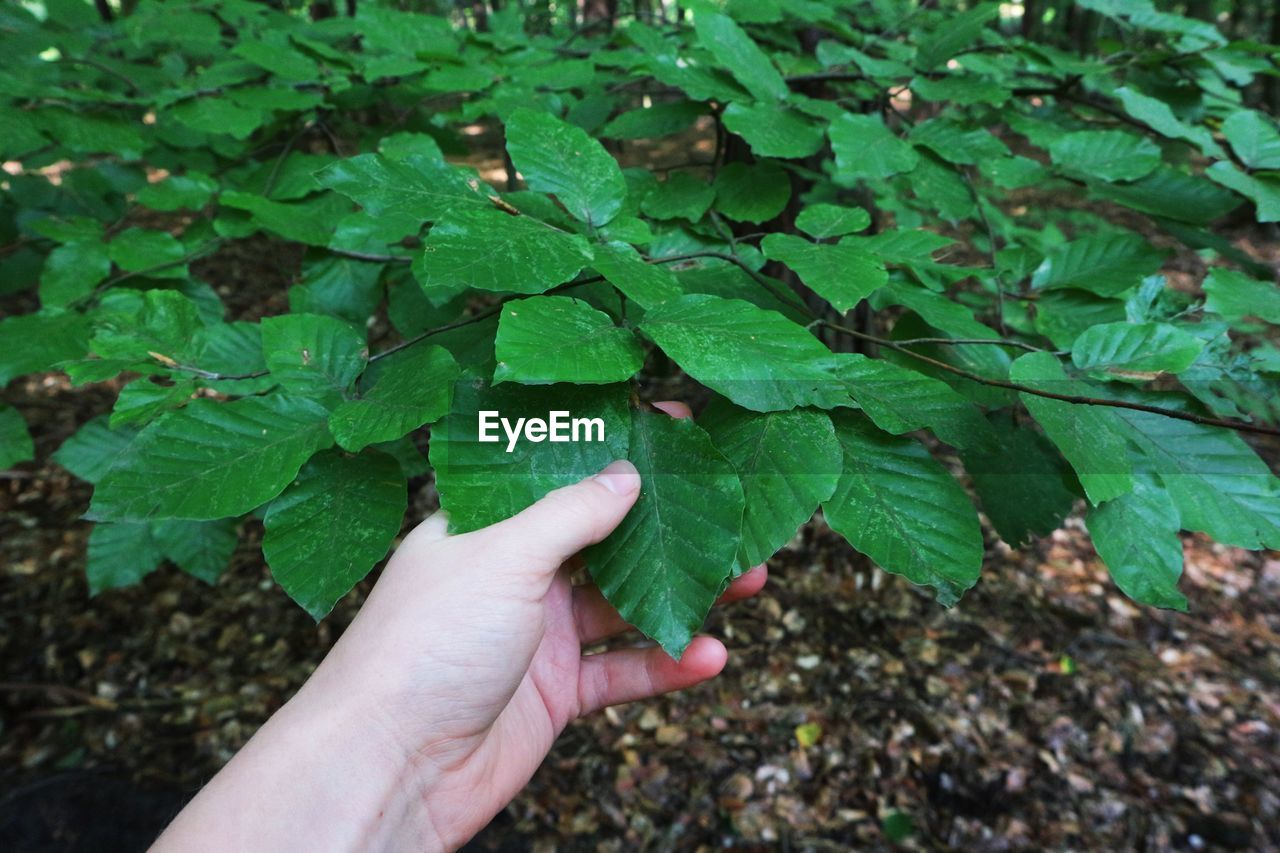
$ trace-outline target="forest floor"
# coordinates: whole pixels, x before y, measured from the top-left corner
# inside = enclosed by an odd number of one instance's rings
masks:
[[[983,578],[954,610],[943,610],[924,591],[869,566],[817,518],[770,562],[770,583],[757,598],[715,611],[706,627],[731,649],[726,672],[709,684],[671,697],[609,710],[571,726],[526,791],[473,843],[476,850],[841,850],[856,847],[1011,849],[1280,849],[1280,554],[1227,548],[1185,535],[1187,614],[1135,607],[1109,581],[1078,518],[1038,544],[1013,550],[989,533]],[[0,477],[0,850],[142,850],[166,821],[301,684],[353,617],[377,572],[318,626],[275,585],[260,556],[261,525],[247,521],[232,568],[212,588],[167,566],[134,587],[89,598],[83,574],[90,489],[48,458],[80,424],[109,409],[117,389],[109,385],[72,389],[57,375],[17,379],[0,396],[27,416],[39,458]],[[228,245],[203,268],[238,316],[278,312],[298,256],[251,240]],[[412,481],[411,523],[435,508],[430,478]],[[1167,271],[1197,281],[1196,257],[1184,255]]]
[[[673,697],[609,710],[570,727],[528,789],[476,841],[477,849],[828,849],[886,845],[892,837],[909,847],[1156,849],[1279,847],[1280,839],[1280,553],[1253,554],[1185,537],[1187,615],[1134,607],[1110,584],[1078,520],[1039,544],[1017,551],[990,537],[984,578],[954,611],[942,610],[923,592],[862,562],[817,519],[771,562],[771,582],[757,599],[716,611],[708,626],[732,651],[726,672],[714,682]],[[83,573],[89,491],[47,457],[82,422],[110,407],[110,389],[70,389],[53,376],[15,382],[5,394],[32,422],[40,458],[0,482],[0,844],[2,849],[141,849],[173,810],[226,761],[307,676],[355,613],[369,580],[318,627],[275,586],[259,555],[260,525],[247,522],[233,566],[213,588],[166,567],[135,587],[88,598]],[[435,490],[426,479],[415,483],[414,520],[431,510]],[[83,846],[36,846],[54,830]]]

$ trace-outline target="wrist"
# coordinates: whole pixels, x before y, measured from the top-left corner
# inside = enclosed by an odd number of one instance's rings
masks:
[[[319,780],[310,810],[319,827],[331,821],[340,838],[351,843],[344,850],[430,850],[455,849],[446,827],[439,825],[431,807],[432,796],[440,784],[440,773],[419,754],[408,746],[374,692],[322,690],[323,683],[310,683],[270,722],[288,722],[290,730],[271,745],[284,762],[301,751],[316,756],[312,777]]]

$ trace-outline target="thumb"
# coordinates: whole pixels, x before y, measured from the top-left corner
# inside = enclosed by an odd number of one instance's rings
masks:
[[[525,567],[553,573],[560,565],[582,549],[606,538],[621,522],[638,498],[641,484],[638,472],[629,460],[617,460],[595,475],[579,482],[553,491],[515,516],[493,525],[484,531],[489,543],[504,552],[533,560],[538,565]]]

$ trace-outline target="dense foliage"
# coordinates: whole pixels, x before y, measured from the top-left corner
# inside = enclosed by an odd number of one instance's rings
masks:
[[[640,468],[646,488],[623,527],[584,556],[592,575],[623,615],[674,655],[682,650],[730,576],[774,553],[819,506],[828,524],[871,560],[954,603],[979,577],[985,547],[971,491],[1001,537],[1013,545],[1052,532],[1083,497],[1088,530],[1120,589],[1139,602],[1182,609],[1180,530],[1202,531],[1234,547],[1280,547],[1280,483],[1241,435],[1277,431],[1280,295],[1270,271],[1224,236],[1228,228],[1280,220],[1280,130],[1259,103],[1280,73],[1280,51],[1140,0],[1081,0],[1070,12],[1091,21],[1092,53],[1057,40],[1051,7],[1030,28],[1000,14],[1018,4],[751,0],[626,8],[584,20],[544,3],[436,14],[362,0],[350,18],[239,0],[133,4],[110,22],[81,0],[0,8],[1,293],[31,310],[0,320],[0,384],[35,371],[63,371],[72,383],[118,382],[115,410],[88,423],[55,454],[61,465],[95,485],[87,572],[93,592],[134,582],[165,560],[211,582],[227,565],[243,516],[262,519],[265,557],[282,588],[318,619],[384,556],[406,514],[406,480],[431,470],[455,529],[476,529],[625,455]],[[256,234],[308,247],[295,284],[268,305],[228,317],[225,296],[193,272],[202,260]],[[514,418],[564,410],[605,423],[604,442],[477,442],[479,410]],[[649,379],[683,370],[711,399],[696,421],[673,421],[644,405]],[[1174,285],[1159,273],[1177,245],[1200,253],[1209,275]],[[31,455],[22,417],[0,407],[3,466]],[[476,154],[505,158],[486,178],[459,162]],[[472,141],[500,128],[506,150],[477,150]],[[650,170],[659,150],[687,152],[686,162]],[[970,490],[935,453],[956,449]],[[410,437],[431,426],[429,464]]]

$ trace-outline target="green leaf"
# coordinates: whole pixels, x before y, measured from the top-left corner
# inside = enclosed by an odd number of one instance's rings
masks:
[[[683,292],[679,282],[663,265],[647,262],[631,247],[619,241],[596,246],[592,265],[606,280],[620,291],[629,299],[646,309],[681,296]]]
[[[450,353],[439,347],[418,344],[376,363],[366,376],[365,381],[373,374],[372,384],[356,399],[344,401],[335,408],[329,420],[329,427],[338,445],[356,453],[371,444],[393,441],[425,424],[435,421],[448,411],[452,384],[458,378],[458,367]]]
[[[28,461],[34,458],[34,446],[27,429],[26,423],[19,411],[11,406],[0,404],[0,470],[7,469],[18,463]]]
[[[150,522],[153,540],[164,556],[185,572],[209,584],[214,584],[227,568],[238,543],[237,520],[233,518],[210,521],[165,520]]]
[[[1071,355],[1073,363],[1082,370],[1120,378],[1152,379],[1152,374],[1167,373],[1176,374],[1185,370],[1195,362],[1205,345],[1203,340],[1174,326],[1163,323],[1113,323],[1087,328],[1074,342]]]
[[[1136,210],[1180,222],[1206,225],[1239,207],[1241,203],[1239,196],[1204,177],[1186,174],[1176,169],[1161,167],[1148,176],[1129,184],[1093,184],[1090,189],[1093,196],[1117,202]]]
[[[1087,290],[1102,296],[1113,296],[1138,285],[1142,278],[1158,270],[1165,254],[1152,246],[1140,235],[1128,233],[1104,233],[1090,235],[1052,248],[1032,277],[1032,287],[1037,289],[1072,288]]]
[[[431,229],[413,265],[414,274],[429,294],[435,289],[449,294],[467,287],[483,290],[535,294],[570,280],[593,258],[590,246],[581,236],[566,233],[527,216],[514,216],[495,210],[449,213]]]
[[[871,215],[862,207],[845,207],[832,204],[820,203],[806,206],[796,217],[796,227],[808,234],[815,239],[823,239],[841,236],[864,230],[872,224]]]
[[[976,583],[982,567],[983,543],[977,513],[958,482],[914,439],[893,437],[876,428],[860,414],[843,412],[832,415],[837,437],[843,449],[843,468],[834,495],[822,505],[828,525],[846,538],[852,546],[886,570],[903,576],[913,583],[934,586],[938,602],[949,607],[958,602],[962,594]]]
[[[1125,429],[1113,408],[1083,405],[1022,393],[1020,397],[1028,409],[1073,467],[1091,503],[1096,505],[1129,492],[1133,487],[1132,469],[1125,443]],[[1058,394],[1086,396],[1099,396],[1087,384],[1067,378],[1058,359],[1050,353],[1029,353],[1014,361],[1009,376],[1014,382]]]
[[[841,313],[851,310],[864,298],[887,282],[888,275],[880,261],[851,243],[817,244],[793,235],[774,233],[765,237],[760,248],[769,259],[782,261],[797,274],[803,283],[825,299]]]
[[[315,178],[321,184],[353,200],[372,216],[381,217],[405,216],[420,222],[437,220],[450,210],[475,207],[483,209],[492,205],[478,179],[472,174],[429,156],[411,155],[401,160],[376,154],[363,154],[334,163],[315,174]]]
[[[599,135],[606,138],[625,139],[639,139],[649,137],[660,137],[682,132],[707,111],[703,104],[689,100],[655,103],[650,106],[625,112],[613,119],[599,131]]]
[[[901,182],[908,186],[922,205],[936,212],[949,222],[957,223],[968,218],[976,216],[978,209],[968,185],[955,168],[926,151],[919,159],[915,167]]]
[[[291,45],[285,32],[267,30],[256,39],[242,38],[231,51],[232,54],[270,72],[278,78],[291,81],[307,81],[317,79],[321,73],[318,65]]]
[[[674,219],[681,218],[697,221],[705,214],[715,198],[716,192],[714,188],[699,178],[687,172],[671,172],[665,181],[653,185],[643,199],[641,209],[645,215],[655,219]]]
[[[816,153],[822,146],[824,139],[824,129],[793,109],[779,104],[761,103],[747,105],[733,102],[723,111],[722,118],[725,128],[745,139],[757,157],[802,158]]]
[[[699,43],[706,49],[756,98],[763,101],[778,101],[786,98],[789,93],[787,84],[766,53],[760,49],[747,33],[730,18],[706,8],[695,11],[695,29]]]
[[[310,314],[288,314],[280,316],[264,318],[261,323],[262,342],[267,367],[273,378],[288,391],[323,401],[334,401],[341,398],[364,368],[368,354],[363,334],[336,317]]]
[[[1241,272],[1217,267],[1211,269],[1203,284],[1206,295],[1205,306],[1207,310],[1231,319],[1254,316],[1274,324],[1280,324],[1280,286],[1273,281],[1263,281],[1248,276]]]
[[[626,183],[616,162],[603,146],[580,128],[565,122],[546,112],[518,109],[507,118],[505,126],[507,152],[531,189],[554,194],[572,215],[594,227],[603,226],[613,219],[621,209],[627,193]]]
[[[465,382],[457,385],[450,414],[433,429],[429,452],[443,508],[448,511],[451,530],[465,532],[482,528],[518,513],[550,491],[596,474],[614,460],[627,457],[630,427],[626,386],[521,386],[508,383],[491,389],[482,382]],[[604,440],[585,440],[599,438],[594,427],[579,434],[583,440],[564,442],[517,440],[508,452],[509,438],[499,425],[487,432],[495,441],[481,441],[480,416],[481,411],[500,413],[514,430],[519,419],[550,419],[552,411],[566,412],[575,419],[600,419]]]
[[[193,377],[178,377],[167,384],[159,384],[148,376],[143,376],[125,385],[120,391],[112,410],[110,422],[113,429],[124,425],[136,423],[143,424],[163,413],[185,404],[195,392],[195,381]]]
[[[859,179],[875,180],[914,170],[919,162],[919,156],[912,146],[892,133],[878,116],[848,113],[830,124],[828,131],[835,157],[835,175],[837,182],[850,186]]]
[[[196,131],[213,135],[228,135],[237,140],[245,140],[262,126],[268,115],[261,109],[241,105],[226,97],[203,97],[186,101],[168,108],[163,115],[165,125],[172,121]]]
[[[96,523],[89,535],[86,571],[90,595],[96,595],[104,590],[134,585],[157,568],[164,557],[153,538],[149,525],[143,522]]]
[[[738,569],[745,569],[763,562],[794,537],[798,528],[809,520],[820,503],[834,494],[843,455],[829,417],[824,413],[800,408],[786,412],[757,413],[742,409],[717,398],[700,417],[698,423],[707,431],[717,449],[727,457],[736,469],[746,498]]]
[[[104,359],[121,361],[126,368],[130,360],[141,363],[130,368],[140,372],[156,368],[156,354],[178,362],[186,363],[194,337],[203,326],[196,303],[180,292],[172,290],[149,290],[142,294],[142,306],[138,313],[102,321],[92,341],[92,351]]]
[[[1058,348],[1069,349],[1080,334],[1092,326],[1124,321],[1126,317],[1124,300],[1110,298],[1103,298],[1086,291],[1068,288],[1043,292],[1036,304],[1036,313],[1033,323],[1036,332],[1046,337]]]
[[[1128,132],[1112,130],[1071,132],[1054,141],[1048,148],[1054,164],[1068,171],[1107,181],[1131,181],[1148,175],[1161,164],[1161,150],[1149,139]]]
[[[65,149],[78,154],[106,153],[119,155],[125,160],[137,158],[144,147],[140,123],[122,116],[94,115],[46,105],[40,109],[36,118],[39,129]]]
[[[376,309],[382,297],[380,281],[385,265],[334,255],[303,263],[301,283],[291,287],[288,294],[291,313],[330,314],[362,327]]]
[[[632,413],[628,457],[638,469],[642,484],[639,499],[616,530],[601,543],[583,551],[583,559],[604,596],[627,621],[656,642],[673,658],[679,658],[704,620],[732,572],[739,544],[744,510],[743,489],[731,463],[713,445],[705,432],[690,419],[675,419],[661,413],[638,411]]]
[[[749,166],[741,163],[732,163],[721,169],[714,183],[716,194],[715,207],[726,217],[739,222],[762,223],[780,214],[790,199],[792,191],[791,182],[787,173],[778,166],[768,163]]]
[[[1257,211],[1257,221],[1263,223],[1280,221],[1280,178],[1269,175],[1247,174],[1228,162],[1224,161],[1212,164],[1204,173],[1216,183],[1240,193],[1255,204]]]
[[[1188,608],[1186,599],[1176,588],[1183,566],[1183,550],[1179,536],[1178,512],[1167,492],[1155,484],[1139,479],[1132,492],[1090,509],[1086,518],[1086,525],[1095,547],[1114,581],[1126,595],[1138,603],[1184,611]]]
[[[944,23],[939,26],[920,43],[916,53],[916,66],[925,72],[934,69],[979,39],[987,24],[999,15],[1000,4],[995,3],[983,3],[959,14],[948,14]]]
[[[828,408],[845,403],[849,397],[826,368],[832,353],[806,330],[774,312],[761,309],[745,301],[694,293],[648,310],[639,327],[692,377],[743,407],[757,411],[784,410],[807,405]]]
[[[1177,507],[1182,528],[1206,533],[1223,544],[1252,549],[1280,547],[1280,482],[1251,448],[1234,432],[1150,413],[1116,408],[1117,417],[1128,425],[1128,435],[1140,451],[1134,465],[1157,476]]]
[[[137,435],[137,429],[117,429],[109,426],[109,416],[101,415],[87,422],[65,441],[53,455],[52,459],[76,476],[91,483],[98,483],[125,452]]]
[[[134,228],[130,228],[117,235],[107,247],[112,261],[126,272],[145,272],[152,278],[186,278],[186,268],[179,263],[187,253],[181,242],[168,232]]]
[[[275,579],[290,597],[318,621],[328,614],[337,602],[383,558],[400,529],[407,506],[406,480],[398,462],[392,457],[371,449],[352,457],[333,450],[318,454],[299,474],[296,480],[270,504],[264,519],[263,553]]]
[[[1009,153],[1004,143],[995,135],[983,129],[967,129],[955,121],[945,118],[935,118],[916,125],[910,133],[911,142],[929,149],[942,159],[950,163],[967,165],[1005,156]]]
[[[110,275],[111,264],[106,245],[99,243],[81,243],[77,242],[59,246],[49,253],[40,276],[39,289],[41,304],[47,307],[62,308],[92,293],[96,286]]]
[[[1121,87],[1114,92],[1129,115],[1147,125],[1158,133],[1171,139],[1180,139],[1197,147],[1206,155],[1217,158],[1222,158],[1226,155],[1213,139],[1212,134],[1205,128],[1188,124],[1178,119],[1168,104],[1156,98],[1148,96],[1127,87]]]
[[[249,213],[248,231],[264,230],[288,240],[318,247],[328,246],[340,221],[350,213],[349,202],[340,196],[326,193],[298,202],[277,202],[255,194],[236,191],[224,191],[219,197],[219,203],[222,207]],[[215,222],[221,233],[237,236],[242,234],[242,230],[223,231],[224,219]],[[233,228],[243,228],[242,223],[233,223]]]
[[[555,296],[537,296],[507,303],[503,306],[495,347],[496,365],[494,384],[512,380],[525,384],[550,384],[560,382],[584,384],[606,384],[628,380],[644,363],[644,351],[631,331],[615,326],[613,319],[576,298]]]
[[[962,450],[961,457],[986,514],[1003,540],[1015,548],[1034,537],[1045,536],[1057,529],[1072,510],[1076,497],[1074,476],[1059,453],[1045,437],[1031,428],[1016,426],[1011,412],[994,412],[988,419],[996,437],[990,444]]]
[[[1222,124],[1222,131],[1236,154],[1250,169],[1280,169],[1280,134],[1274,121],[1262,113],[1250,110],[1239,110],[1232,113]]]
[[[148,425],[96,487],[89,514],[90,518],[113,521],[177,518],[209,520],[245,514],[279,494],[313,453],[332,444],[326,425],[327,411],[312,401],[275,395],[264,397],[248,397],[224,403],[202,398]]]
[[[182,210],[199,210],[209,202],[217,191],[218,185],[215,179],[199,171],[189,171],[184,174],[170,176],[159,182],[145,186],[136,195],[137,202],[153,210],[167,212]]]
[[[976,406],[944,382],[890,362],[853,353],[838,353],[832,372],[842,380],[852,398],[880,429],[895,435],[927,428],[948,444],[962,448],[989,444],[995,440],[992,431]]]

